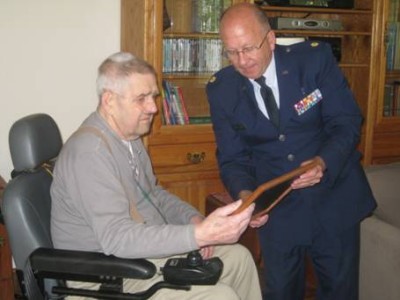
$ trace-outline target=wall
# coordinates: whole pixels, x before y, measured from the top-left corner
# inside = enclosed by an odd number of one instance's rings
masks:
[[[12,166],[8,146],[8,131],[14,121],[28,114],[41,112],[50,114],[59,125],[64,142],[88,114],[95,109],[97,102],[95,90],[95,79],[98,65],[109,55],[120,50],[120,0],[70,0],[66,1],[42,0],[0,0],[0,175],[8,181]]]

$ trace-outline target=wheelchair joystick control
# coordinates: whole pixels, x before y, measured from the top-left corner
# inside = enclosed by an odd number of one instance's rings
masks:
[[[208,259],[203,259],[199,251],[192,251],[185,257],[177,257],[168,259],[164,266],[162,269],[164,280],[169,283],[181,285],[213,285],[217,283],[222,273],[223,267],[223,263],[220,258],[216,257]]]
[[[203,259],[199,251],[192,251],[188,253],[187,258],[187,262],[188,266],[193,267],[195,267],[203,265]]]

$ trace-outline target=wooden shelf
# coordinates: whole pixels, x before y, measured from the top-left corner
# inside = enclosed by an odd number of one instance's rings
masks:
[[[359,15],[359,14],[366,15],[372,15],[373,11],[369,9],[338,9],[328,8],[302,7],[298,7],[292,6],[288,7],[280,6],[265,6],[265,5],[260,7],[265,11],[278,12],[293,12],[309,14],[337,14],[344,15],[342,14]]]
[[[392,71],[387,71],[386,74],[386,81],[389,81],[400,80],[400,70],[390,70]]]
[[[176,79],[189,80],[198,79],[202,79],[207,80],[204,82],[207,82],[210,77],[211,77],[213,73],[184,73],[178,72],[176,73],[163,73],[163,78],[169,80]]]
[[[342,69],[347,68],[368,68],[371,67],[367,64],[363,63],[339,63],[339,65]]]
[[[274,32],[278,35],[283,34],[287,35],[288,34],[294,35],[309,36],[321,36],[332,37],[353,36],[371,36],[371,32],[359,31],[334,31],[312,30],[299,30],[293,29],[295,30],[274,30]]]
[[[167,33],[164,33],[164,38],[191,38],[198,39],[213,38],[218,39],[219,37],[218,33],[190,33],[171,32]]]

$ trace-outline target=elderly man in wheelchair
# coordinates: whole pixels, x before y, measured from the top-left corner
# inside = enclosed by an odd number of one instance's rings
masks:
[[[61,136],[53,119],[45,114],[30,115],[17,121],[10,130],[10,148],[14,166],[14,177],[7,186],[4,197],[3,211],[14,257],[25,295],[29,299],[61,298],[74,299],[96,298],[101,299],[239,299],[256,300],[262,298],[256,266],[248,250],[235,243],[251,222],[253,226],[260,226],[267,221],[267,215],[252,221],[253,204],[239,214],[231,214],[240,206],[241,200],[219,209],[205,217],[188,204],[159,186],[153,173],[150,159],[140,137],[149,132],[153,116],[157,111],[155,100],[159,93],[154,69],[146,62],[128,53],[116,53],[105,60],[99,67],[97,82],[99,101],[97,110],[90,114],[74,134],[62,145]]]

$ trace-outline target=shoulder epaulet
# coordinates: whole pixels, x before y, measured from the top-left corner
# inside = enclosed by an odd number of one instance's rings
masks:
[[[296,43],[291,45],[283,46],[284,52],[289,53],[294,51],[297,52],[308,52],[313,49],[318,50],[322,44],[324,44],[319,41],[304,41],[306,42]]]
[[[320,46],[320,42],[314,41],[312,41],[312,43],[311,41],[309,45],[314,48]]]
[[[208,80],[209,81],[206,83],[211,84],[215,82],[216,82],[217,78],[216,74],[213,74]]]

